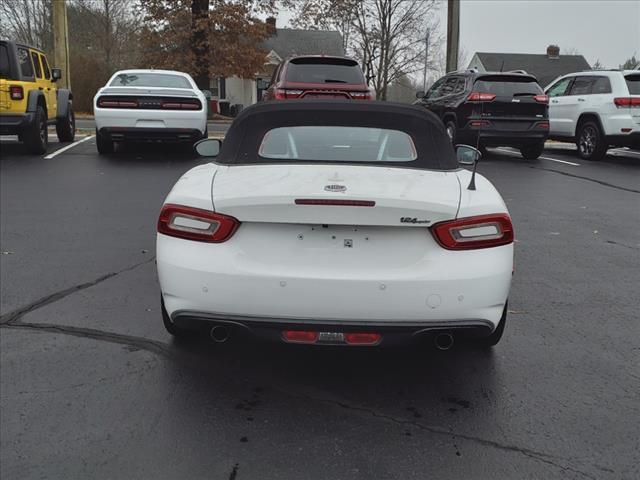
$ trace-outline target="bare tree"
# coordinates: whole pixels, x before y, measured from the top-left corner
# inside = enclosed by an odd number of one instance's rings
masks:
[[[53,50],[52,11],[52,5],[51,0],[0,0],[0,29],[4,36],[39,48],[50,54]]]
[[[293,24],[308,28],[328,28],[340,31],[345,41],[346,51],[360,61],[368,81],[375,90],[378,98],[386,100],[388,86],[401,77],[415,73],[423,68],[425,55],[425,34],[428,28],[432,33],[438,31],[436,11],[440,7],[438,0],[305,0],[292,5],[297,14]],[[429,48],[435,50],[442,41],[441,36],[431,35]]]

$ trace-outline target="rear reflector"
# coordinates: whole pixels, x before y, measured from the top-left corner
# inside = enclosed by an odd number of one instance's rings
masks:
[[[473,127],[478,127],[489,126],[490,124],[490,122],[489,121],[479,120],[475,120],[470,122],[470,126]]]
[[[465,250],[495,247],[512,243],[514,239],[513,227],[509,215],[502,213],[469,217],[438,223],[431,227],[431,231],[436,241],[444,248],[450,250]]]
[[[361,200],[334,200],[312,199],[295,199],[295,205],[312,205],[335,206],[345,206],[368,207],[375,207],[375,201]]]
[[[466,100],[470,101],[481,102],[492,101],[495,99],[496,95],[491,93],[473,92],[471,92]]]
[[[162,207],[157,225],[157,231],[163,234],[179,238],[210,243],[220,243],[229,239],[234,233],[239,225],[239,221],[232,217],[205,210],[179,205],[167,204]]]
[[[536,126],[537,129],[549,129],[549,122],[539,122]]]
[[[346,343],[352,345],[373,345],[378,344],[381,338],[381,335],[377,333],[362,333],[358,332],[356,333],[345,333],[344,335]]]
[[[318,339],[318,332],[306,331],[287,330],[282,332],[282,336],[287,342],[296,343],[302,343],[311,344],[315,343]]]

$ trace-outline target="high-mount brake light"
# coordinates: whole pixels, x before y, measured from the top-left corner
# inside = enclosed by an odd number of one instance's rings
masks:
[[[496,95],[491,93],[475,92],[471,92],[467,98],[468,101],[479,102],[486,102],[493,101],[496,97]]]
[[[363,200],[335,200],[313,199],[295,199],[295,205],[310,205],[333,206],[344,206],[367,207],[375,207],[375,201]]]
[[[444,248],[450,250],[466,250],[487,248],[510,244],[514,239],[514,233],[512,223],[508,214],[502,213],[476,216],[441,222],[433,225],[430,229],[436,241]]]
[[[210,243],[220,243],[229,239],[236,231],[240,223],[237,219],[211,211],[179,205],[167,204],[162,207],[157,225],[157,231],[163,234],[179,238]]]
[[[539,94],[541,95],[536,95],[533,97],[536,102],[544,104],[548,104],[549,102],[549,98],[547,95]]]
[[[24,98],[24,94],[23,87],[18,85],[11,85],[10,88],[10,96],[11,100],[21,100]]]

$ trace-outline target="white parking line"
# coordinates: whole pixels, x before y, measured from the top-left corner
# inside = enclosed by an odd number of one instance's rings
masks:
[[[94,137],[91,135],[84,138],[64,147],[44,157],[44,159],[51,159],[58,155],[59,154],[64,152],[72,148],[77,145],[86,141]]]
[[[575,166],[580,166],[580,164],[563,160],[553,158],[545,156],[541,156],[537,158],[556,162],[570,165]],[[511,154],[517,155],[519,156],[520,155],[515,152],[505,148],[500,147],[496,149]]]

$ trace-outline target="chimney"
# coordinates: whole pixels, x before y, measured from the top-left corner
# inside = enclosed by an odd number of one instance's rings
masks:
[[[277,35],[276,22],[276,18],[272,16],[266,18],[265,23],[266,23],[267,33],[270,35]]]
[[[547,48],[547,54],[548,58],[553,59],[558,59],[559,57],[560,49],[558,45],[549,45]]]

